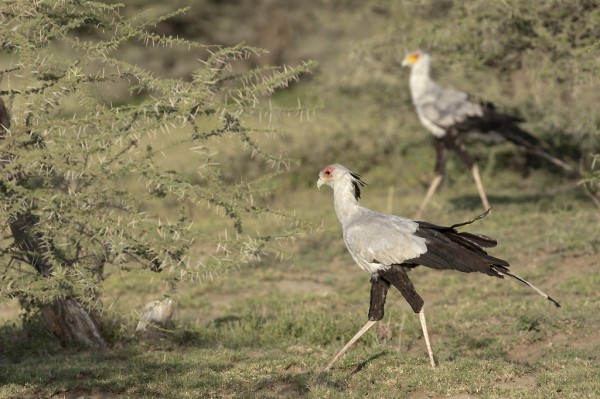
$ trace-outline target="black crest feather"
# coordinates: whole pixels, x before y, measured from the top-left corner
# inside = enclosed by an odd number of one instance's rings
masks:
[[[354,189],[354,196],[357,200],[360,199],[361,193],[361,187],[362,187],[366,186],[366,183],[361,180],[360,175],[357,174],[353,172],[350,172],[350,176],[351,175],[353,179],[352,181]]]

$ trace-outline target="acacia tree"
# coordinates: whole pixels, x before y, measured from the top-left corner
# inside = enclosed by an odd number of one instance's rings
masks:
[[[253,136],[262,130],[252,128],[248,116],[260,111],[265,98],[312,68],[310,64],[284,68],[267,67],[234,73],[234,62],[262,53],[259,49],[243,45],[232,47],[206,46],[193,41],[157,35],[151,27],[172,15],[156,19],[122,17],[118,6],[83,0],[4,1],[0,5],[0,47],[5,65],[0,71],[0,127],[0,215],[3,225],[0,301],[16,297],[29,309],[39,309],[51,328],[63,341],[76,340],[98,348],[107,348],[98,328],[98,296],[107,264],[135,271],[134,264],[156,272],[167,271],[177,278],[196,278],[231,265],[248,262],[274,246],[280,238],[293,234],[295,219],[283,217],[280,230],[268,235],[246,232],[244,221],[249,217],[276,213],[253,202],[252,193],[265,189],[262,180],[235,184],[224,180],[205,141],[229,135],[238,138],[258,160],[279,164],[283,158],[261,150]],[[199,62],[189,80],[176,80],[158,76],[124,59],[121,49],[134,43],[153,48],[178,49]],[[168,168],[160,161],[165,139],[174,137],[169,146],[189,145],[200,172],[193,176]],[[209,205],[213,217],[229,219],[233,234],[220,235],[194,227],[188,208]],[[174,199],[179,207],[168,221],[149,212],[148,202]],[[109,93],[126,84],[133,100],[117,106],[98,93]],[[204,248],[203,256],[190,257],[190,248],[200,241]]]

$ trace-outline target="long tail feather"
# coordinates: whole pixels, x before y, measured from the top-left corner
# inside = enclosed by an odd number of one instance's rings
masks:
[[[540,157],[560,168],[568,174],[578,176],[577,170],[572,166],[552,155],[544,148],[544,144],[532,135],[513,123],[505,124],[501,129],[497,130],[504,138],[532,154]]]
[[[543,150],[539,148],[531,152],[541,157],[564,170],[566,173],[576,175],[574,176],[579,176],[578,171],[570,165],[563,161],[555,157]]]
[[[506,275],[511,277],[515,279],[528,286],[537,292],[537,293],[553,303],[557,307],[562,307],[558,302],[548,295],[535,286],[524,279],[512,273],[505,268],[501,266],[492,266],[492,270],[503,276]]]
[[[468,221],[460,223],[454,224],[447,229],[454,229],[457,227],[459,227],[474,223],[474,222],[487,216],[492,209],[492,207],[491,207],[488,209],[483,213]]]

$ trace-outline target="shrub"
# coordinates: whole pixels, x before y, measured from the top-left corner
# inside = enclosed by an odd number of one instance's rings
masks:
[[[158,35],[150,30],[157,23],[186,10],[152,19],[143,16],[123,17],[118,6],[84,0],[28,2],[8,0],[0,6],[0,46],[8,66],[0,70],[2,105],[0,212],[7,234],[0,247],[8,267],[3,271],[0,301],[16,296],[26,308],[40,309],[52,329],[65,341],[75,339],[97,347],[106,347],[98,331],[98,298],[107,264],[129,271],[140,269],[170,272],[171,280],[200,278],[254,260],[297,231],[297,220],[259,206],[253,197],[268,190],[268,176],[245,182],[224,181],[207,142],[230,136],[240,141],[257,160],[279,166],[286,159],[262,150],[253,137],[266,129],[251,128],[251,116],[265,112],[261,104],[276,90],[284,87],[312,68],[309,63],[294,67],[262,67],[249,70],[236,70],[236,61],[262,54],[262,50],[244,45],[231,47],[209,46],[183,39]],[[187,80],[158,76],[123,58],[123,52],[141,47],[158,57],[174,48],[187,57],[198,59],[194,73]],[[243,223],[248,219],[270,215],[280,218],[268,235],[249,232]],[[214,223],[230,232],[218,235],[209,224],[194,225],[193,215],[204,206],[212,211],[204,217],[231,221]],[[184,156],[198,166],[194,174],[172,168],[162,159],[180,157],[182,149],[193,154]],[[165,214],[155,213],[157,203],[176,204]],[[115,95],[125,86],[127,96]]]

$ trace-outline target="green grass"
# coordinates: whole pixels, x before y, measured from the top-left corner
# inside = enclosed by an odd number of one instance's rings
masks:
[[[393,332],[392,340],[385,342],[372,331],[341,360],[330,374],[322,374],[318,371],[364,320],[367,303],[368,286],[364,278],[357,274],[353,280],[338,286],[339,293],[325,295],[316,293],[294,294],[274,292],[259,300],[235,302],[224,316],[209,321],[179,325],[174,330],[128,344],[107,354],[98,354],[87,351],[42,347],[50,338],[38,337],[40,347],[19,351],[18,358],[5,359],[0,367],[2,397],[47,397],[65,392],[106,393],[136,397],[362,397],[369,395],[392,397],[495,397],[509,398],[596,397],[600,392],[596,382],[600,376],[596,364],[600,347],[600,336],[594,327],[599,321],[597,316],[586,320],[587,327],[574,321],[576,300],[564,295],[565,308],[557,311],[537,297],[523,298],[506,295],[506,299],[481,301],[467,295],[456,304],[429,303],[430,328],[439,365],[434,371],[429,368],[416,317],[410,312],[396,293],[389,296],[388,313],[384,321]],[[434,287],[423,286],[424,296],[449,282],[441,278],[433,278]],[[482,288],[498,295],[517,287],[486,285]],[[451,287],[459,291],[461,285],[457,280]],[[23,345],[26,338],[22,337],[13,344]],[[466,284],[468,288],[477,289],[476,285]],[[520,358],[524,351],[528,356]]]
[[[0,330],[0,398],[83,396],[110,397],[267,397],[347,398],[360,397],[438,398],[592,398],[600,395],[600,372],[596,366],[600,356],[600,296],[597,277],[600,214],[570,181],[539,168],[525,179],[513,171],[487,167],[489,160],[483,157],[484,181],[495,211],[469,229],[496,237],[500,245],[491,252],[511,262],[513,271],[539,286],[564,305],[559,310],[522,284],[513,281],[419,268],[410,274],[417,289],[425,300],[430,334],[439,368],[429,368],[418,319],[397,291],[389,292],[385,318],[356,344],[328,375],[318,372],[367,319],[369,276],[357,268],[344,247],[329,188],[315,190],[318,168],[337,159],[324,160],[321,165],[299,165],[280,177],[269,205],[294,213],[315,226],[297,241],[291,258],[280,261],[268,258],[254,266],[230,272],[212,282],[180,284],[174,297],[178,304],[175,323],[165,330],[147,335],[135,335],[136,309],[167,292],[166,275],[131,273],[108,269],[103,299],[108,320],[114,320],[106,329],[112,350],[104,355],[79,348],[62,348],[43,325],[18,323],[14,305],[1,314],[6,322]],[[362,203],[371,208],[411,216],[422,198],[431,166],[432,148],[423,142],[393,162],[371,164],[362,175],[369,185],[364,189]],[[467,172],[453,160],[448,178],[424,216],[426,220],[446,224],[469,219],[481,211],[478,196]],[[317,132],[334,121],[325,113],[311,124]],[[294,152],[306,139],[297,136],[289,151]],[[475,147],[474,151],[485,153],[487,147]]]
[[[564,307],[558,309],[521,284],[482,276],[418,269],[410,275],[426,303],[431,339],[439,365],[435,370],[429,368],[418,320],[398,292],[390,292],[382,327],[373,329],[326,375],[318,371],[366,320],[369,290],[368,276],[356,267],[343,246],[329,191],[308,187],[296,191],[290,203],[315,224],[321,219],[324,226],[298,242],[294,259],[282,263],[271,260],[226,276],[212,283],[182,285],[176,298],[179,304],[176,324],[158,333],[136,338],[132,311],[161,292],[160,279],[149,285],[126,274],[110,273],[104,300],[114,304],[112,311],[132,316],[111,327],[120,328],[107,355],[80,349],[62,349],[41,325],[5,326],[1,332],[0,398],[45,397],[72,393],[134,397],[296,397],[319,398],[359,397],[462,398],[590,398],[600,396],[600,372],[596,366],[600,356],[600,321],[597,264],[599,213],[573,191],[557,194],[550,203],[534,192],[544,190],[534,182],[523,188],[519,177],[505,172],[487,185],[492,194],[498,186],[514,188],[503,191],[506,198],[536,198],[526,201],[507,201],[472,229],[497,237],[500,245],[492,252],[509,260],[515,273],[529,279],[558,299]],[[426,218],[444,223],[466,219],[480,209],[454,209],[452,200],[470,188],[476,200],[475,189],[467,185],[463,191],[455,181],[440,193]],[[380,210],[389,205],[386,187],[390,180],[368,186],[363,193],[365,203]],[[402,203],[418,203],[420,191],[408,197],[394,198],[393,207],[401,208]],[[363,178],[374,182],[381,172],[374,170]]]
[[[430,336],[439,367],[430,369],[418,319],[397,291],[390,291],[384,319],[368,333],[326,375],[318,372],[367,319],[370,276],[358,269],[344,247],[329,188],[317,191],[315,185],[319,168],[338,161],[360,173],[369,185],[364,189],[362,203],[370,208],[411,217],[415,213],[432,175],[434,150],[411,107],[406,84],[407,74],[385,57],[379,66],[347,62],[362,34],[354,26],[375,26],[362,20],[377,22],[391,10],[373,3],[374,17],[328,10],[341,16],[323,28],[327,50],[320,47],[320,72],[273,99],[279,105],[316,104],[324,107],[307,122],[276,115],[273,125],[288,134],[279,140],[267,135],[255,137],[267,150],[288,155],[295,160],[275,184],[273,194],[256,200],[300,217],[314,227],[296,240],[291,257],[280,261],[271,258],[204,283],[181,283],[173,296],[177,303],[175,322],[166,329],[146,335],[135,335],[136,309],[168,292],[167,275],[108,270],[102,299],[109,324],[105,327],[112,350],[99,354],[77,347],[62,348],[43,324],[19,322],[16,303],[0,305],[0,398],[96,397],[233,398],[347,398],[362,397],[418,398],[600,398],[600,290],[600,213],[571,181],[537,163],[526,178],[518,173],[526,158],[509,145],[489,146],[478,144],[469,146],[479,163],[494,213],[468,229],[495,237],[500,244],[490,252],[511,262],[513,272],[528,279],[562,303],[560,310],[518,282],[418,268],[410,276],[425,301]],[[536,78],[536,65],[526,66],[516,75],[499,79],[485,66],[477,70],[484,97],[506,99],[506,106],[525,106],[535,133],[557,130],[553,114],[538,122],[534,115],[562,98],[548,93],[559,83]],[[483,209],[468,171],[451,155],[447,178],[423,218],[440,225],[471,219]],[[270,170],[268,165],[253,162],[237,141],[207,143],[216,150],[215,161],[225,165],[223,177],[238,182],[241,175],[250,178]],[[449,85],[471,84],[460,57],[441,43],[436,45],[450,58],[439,58],[438,76]],[[400,57],[406,46],[421,43],[408,29],[395,40],[375,36],[373,55],[381,48]],[[590,97],[587,106],[596,110],[598,85],[595,81],[577,88],[583,91],[572,108],[560,103],[560,116],[586,114],[581,102]],[[188,150],[179,148],[165,160],[178,170],[194,175],[196,167]],[[197,224],[220,231],[230,222],[215,221],[211,212],[201,208],[192,210]],[[507,97],[503,89],[511,77],[518,91]],[[154,210],[168,214],[180,204],[172,203]],[[412,26],[423,19],[406,17],[404,26]],[[435,30],[440,19],[422,28]],[[524,58],[535,65],[535,52]],[[368,66],[375,69],[373,76],[363,73]],[[401,3],[400,10],[417,6]],[[564,116],[575,124],[582,119]],[[261,220],[247,228],[261,227]],[[393,33],[403,27],[394,23]]]

